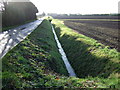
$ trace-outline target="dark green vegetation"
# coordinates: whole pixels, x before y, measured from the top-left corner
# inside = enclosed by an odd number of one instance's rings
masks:
[[[27,0],[24,2],[15,2],[15,0],[11,0],[10,2],[6,1],[0,3],[3,4],[4,7],[1,7],[2,11],[2,12],[0,12],[1,13],[2,13],[2,26],[5,27],[15,25],[21,24],[27,21],[31,20],[36,19],[36,14],[38,11],[34,4],[28,0]]]
[[[55,87],[63,89],[61,88],[109,88],[110,86],[113,87],[115,82],[116,83],[117,83],[116,79],[108,80],[110,79],[91,78],[93,77],[84,78],[78,79],[80,78],[71,77],[67,77],[67,72],[64,65],[60,55],[56,46],[56,43],[53,37],[50,22],[46,20],[44,20],[40,26],[34,31],[23,41],[10,51],[6,54],[6,55],[2,60],[2,68],[3,66],[2,75],[3,89],[15,89],[22,88],[20,89],[29,88],[27,89],[34,88],[46,88],[44,87],[51,88],[55,88]]]
[[[97,77],[104,80],[110,80],[110,82],[108,81],[106,82],[113,85],[110,86],[118,88],[120,88],[120,83],[118,83],[118,79],[120,82],[120,53],[118,52],[114,49],[110,49],[110,47],[97,42],[96,40],[90,38],[76,32],[69,28],[64,25],[63,21],[55,20],[54,19],[53,23],[58,36],[61,43],[71,64],[74,69],[76,73],[79,78],[85,78],[92,77],[96,78]]]
[[[118,19],[120,15],[120,14],[88,14],[84,15],[78,14],[68,14],[70,15],[66,14],[60,14],[52,13],[47,14],[49,15],[56,19]]]
[[[3,26],[2,31],[6,31],[17,27],[21,25],[23,25],[36,20],[37,19],[33,20],[30,20],[25,22],[21,24],[10,26],[4,27]]]
[[[52,73],[48,71],[52,69],[54,71],[59,72],[59,74],[63,74],[67,75],[67,72],[63,63],[60,55],[58,52],[55,41],[53,37],[54,37],[51,31],[51,27],[49,22],[47,21],[43,21],[42,25],[35,30],[35,31],[16,47],[12,50],[2,59],[3,63],[3,87],[9,87],[11,88],[12,86],[17,87],[21,87],[23,84],[23,87],[30,87],[31,84],[33,83],[40,82],[39,79],[43,81],[42,82],[38,84],[40,84],[44,82],[41,78],[44,76],[42,74],[43,72],[47,74],[50,73]],[[25,83],[25,86],[24,85]]]
[[[120,14],[115,13],[117,14],[62,14],[52,13],[48,13],[49,16],[60,16],[58,17],[63,16],[67,16],[67,17],[71,16],[69,17],[73,16],[75,18],[77,16],[120,16]]]

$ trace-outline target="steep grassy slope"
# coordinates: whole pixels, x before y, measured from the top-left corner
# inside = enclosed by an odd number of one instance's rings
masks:
[[[3,65],[3,87],[20,87],[20,86],[23,82],[23,86],[27,84],[28,86],[29,87],[34,81],[34,83],[39,81],[38,80],[42,77],[43,77],[42,74],[43,72],[47,74],[49,73],[49,70],[51,70],[60,74],[68,75],[67,74],[67,72],[63,62],[57,48],[56,43],[54,39],[54,37],[52,33],[50,24],[49,22],[45,20],[35,31],[22,42],[18,45],[12,50],[2,59]],[[43,83],[43,82],[44,81],[40,82]],[[32,81],[33,79],[33,82]]]
[[[2,76],[3,89],[11,90],[20,88],[21,89],[25,89],[42,88],[42,90],[44,90],[44,88],[57,88],[61,89],[66,88],[111,88],[109,87],[114,88],[114,84],[117,84],[116,79],[109,80],[109,79],[94,78],[90,77],[86,78],[81,78],[69,77],[67,76],[67,72],[64,65],[60,55],[56,46],[56,43],[53,37],[52,31],[51,29],[50,22],[46,20],[44,20],[40,26],[34,31],[23,41],[18,45],[10,51],[7,54],[2,60],[2,68],[3,66],[2,73],[3,78]],[[0,78],[1,80],[1,76]]]
[[[115,50],[116,49],[111,49],[107,46],[105,46],[93,39],[85,36],[76,32],[69,28],[64,25],[63,21],[55,20],[53,20],[53,23],[58,36],[70,62],[74,69],[78,77],[82,78],[93,77],[97,77],[105,79],[106,78],[113,78],[117,80],[110,82],[113,83],[114,87],[118,87],[118,78],[120,78],[120,53]]]

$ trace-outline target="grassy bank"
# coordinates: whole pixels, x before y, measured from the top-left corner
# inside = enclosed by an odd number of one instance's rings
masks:
[[[55,72],[62,75],[67,75],[67,72],[60,55],[58,51],[54,37],[52,33],[50,23],[46,20],[44,20],[42,24],[30,35],[23,41],[12,50],[2,59],[3,77],[3,87],[7,88],[24,87],[31,87],[36,86],[33,84],[39,84],[39,86],[43,84],[46,81],[44,81],[46,77],[48,76],[44,77],[44,74],[48,74],[54,72]],[[49,78],[52,76],[48,77]],[[42,78],[44,79],[41,79]]]
[[[120,77],[120,53],[115,50],[116,49],[111,49],[107,46],[102,45],[104,44],[99,43],[95,40],[91,38],[85,36],[76,32],[69,28],[64,25],[63,21],[57,20],[53,20],[53,22],[56,32],[63,47],[71,64],[75,71],[78,77],[83,78],[93,77],[94,78],[98,77],[99,78],[102,80],[105,80],[106,84],[110,85],[110,84],[114,87],[119,87],[118,80]]]
[[[56,43],[53,37],[52,31],[51,29],[50,22],[46,20],[44,20],[40,26],[34,31],[23,41],[10,51],[6,54],[6,55],[2,60],[2,79],[3,89],[19,89],[17,88],[24,89],[28,89],[39,88],[43,89],[47,88],[52,88],[56,89],[57,88],[61,89],[66,88],[111,88],[109,87],[114,88],[113,83],[110,81],[114,81],[116,84],[116,80],[114,78],[113,80],[96,78],[88,77],[90,78],[80,78],[70,77],[66,76],[68,75],[60,55],[56,46]],[[107,83],[107,82],[111,82],[112,83]]]

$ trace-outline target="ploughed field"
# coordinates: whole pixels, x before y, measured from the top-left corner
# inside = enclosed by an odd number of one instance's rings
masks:
[[[118,44],[120,41],[118,38],[119,38],[118,31],[119,33],[118,28],[118,24],[120,21],[116,19],[102,19],[98,18],[100,19],[61,19],[64,20],[64,24],[69,27],[78,32],[87,36],[95,39],[99,42],[105,44],[103,45],[107,45],[111,47],[112,48],[116,48],[119,52],[120,50],[118,47]]]

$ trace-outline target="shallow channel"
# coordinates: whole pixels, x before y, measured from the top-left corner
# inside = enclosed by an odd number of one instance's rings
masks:
[[[54,35],[54,37],[56,41],[58,48],[63,60],[67,70],[69,74],[69,76],[73,76],[76,77],[76,75],[73,68],[72,67],[69,62],[67,57],[66,56],[66,55],[61,45],[61,43],[60,43],[56,34],[53,26],[52,25],[51,23],[52,29],[52,31]]]

